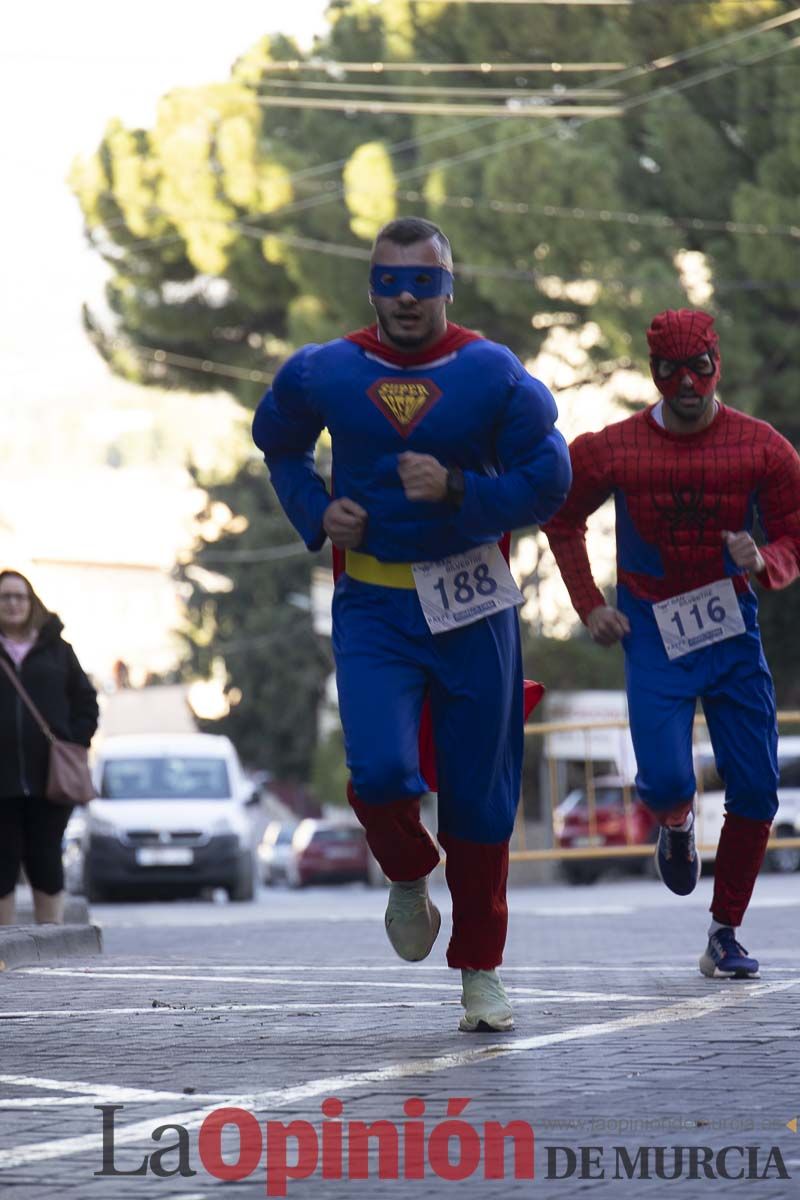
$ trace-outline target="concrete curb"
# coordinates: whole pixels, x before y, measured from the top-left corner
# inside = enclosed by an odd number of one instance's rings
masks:
[[[78,957],[101,954],[102,950],[102,936],[99,926],[87,925],[46,925],[10,926],[0,930],[0,970],[58,960],[65,957]]]

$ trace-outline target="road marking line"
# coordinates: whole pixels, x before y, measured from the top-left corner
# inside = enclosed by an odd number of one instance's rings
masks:
[[[407,982],[389,982],[383,979],[358,980],[346,979],[322,980],[278,977],[254,978],[243,975],[192,975],[190,974],[160,974],[155,982],[176,981],[223,983],[239,983],[243,984],[313,988],[376,988],[383,989],[440,991],[447,984],[443,983]],[[613,999],[646,1002],[648,996],[595,992],[561,991],[520,986],[514,986],[509,989],[516,994],[530,994],[553,999],[561,998],[576,1001],[604,1001]],[[58,975],[63,976],[77,975],[82,978],[102,978],[106,980],[138,980],[153,984],[153,975],[121,970],[116,972],[71,971],[66,968],[58,968]],[[48,968],[27,968],[28,974],[47,973]]]
[[[279,1012],[292,1016],[309,1011],[364,1009],[394,1009],[437,1008],[458,1004],[453,991],[451,997],[439,1000],[417,1001],[394,1000],[388,1001],[346,1001],[334,1002],[288,1001],[254,1004],[223,1003],[203,1005],[160,1004],[135,1007],[113,1007],[89,1009],[73,1009],[22,1011],[0,1014],[0,1020],[22,1021],[56,1017],[75,1019],[80,1017],[97,1016],[161,1014],[184,1016],[207,1013],[218,1014],[256,1012]],[[557,992],[538,991],[534,989],[511,990],[517,1004],[535,1004],[545,1001],[570,1002],[573,998]],[[648,997],[633,997],[611,994],[599,994],[598,999],[604,1002],[613,999],[617,1001],[646,1001]],[[585,1002],[587,996],[581,995],[574,999],[576,1003]],[[527,991],[533,994],[520,994]]]
[[[78,1095],[95,1096],[99,1094],[121,1102],[155,1101],[162,1099],[172,1100],[177,1099],[186,1100],[185,1092],[163,1091],[151,1089],[118,1087],[114,1085],[96,1084],[80,1081],[61,1080],[9,1074],[0,1074],[0,1084],[54,1091],[72,1092]],[[203,1095],[202,1099],[215,1100],[224,1100],[224,1094],[214,1092]],[[191,1098],[200,1099],[199,1094]]]
[[[109,1096],[99,1084],[95,1095],[91,1097],[82,1096],[60,1097],[45,1096],[20,1098],[0,1098],[0,1112],[11,1109],[18,1110],[56,1107],[85,1106],[89,1099],[95,1104],[115,1102],[118,1098]],[[171,1103],[175,1098],[205,1100],[210,1097],[193,1094],[190,1097],[182,1093],[168,1095]],[[129,1103],[144,1102],[133,1099]],[[156,1103],[151,1098],[148,1103]]]
[[[516,916],[559,917],[627,916],[643,910],[632,906],[620,905],[609,905],[593,907],[588,905],[574,906],[567,908],[560,906],[539,906],[525,907],[524,902],[518,906],[509,905],[511,914]]]
[[[611,1021],[579,1025],[556,1033],[506,1040],[477,1048],[416,1061],[390,1064],[381,1068],[315,1079],[302,1084],[255,1093],[245,1093],[228,1097],[224,1105],[256,1111],[284,1108],[322,1096],[339,1095],[363,1086],[417,1077],[493,1061],[498,1058],[580,1040],[631,1032],[650,1027],[680,1022],[686,1024],[690,1019],[708,1016],[734,1004],[747,1002],[795,987],[800,981],[777,984],[754,984],[746,990],[730,987],[704,999],[688,1000],[659,1009],[637,1013]],[[13,1147],[0,1153],[0,1170],[102,1149],[102,1132]],[[115,1146],[135,1143],[152,1136],[153,1121],[144,1119],[115,1129]],[[159,1123],[183,1125],[187,1129],[198,1128],[215,1108],[207,1106],[158,1117]]]

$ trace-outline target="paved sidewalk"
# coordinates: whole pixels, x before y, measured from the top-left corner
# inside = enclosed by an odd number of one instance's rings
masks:
[[[248,1198],[266,1194],[262,1134],[270,1121],[273,1171],[280,1167],[279,1136],[293,1120],[305,1141],[304,1179],[287,1181],[288,1196],[329,1200],[449,1196],[446,1132],[452,1164],[465,1154],[463,1187],[470,1197],[674,1196],[677,1173],[683,1200],[721,1194],[720,1172],[764,1175],[745,1184],[772,1200],[798,1195],[800,1136],[787,1126],[799,1114],[798,1059],[800,960],[796,933],[800,896],[794,880],[764,877],[743,939],[765,965],[759,982],[706,981],[696,969],[707,920],[708,880],[689,901],[679,902],[654,883],[629,882],[589,889],[526,889],[512,893],[511,934],[504,973],[518,1020],[513,1035],[459,1035],[458,976],[445,967],[446,927],[428,962],[411,967],[392,957],[380,924],[386,894],[357,888],[268,893],[255,905],[123,905],[102,907],[107,955],[95,961],[26,968],[0,976],[2,1038],[0,1182],[10,1200],[50,1200],[57,1179],[59,1198],[220,1197],[223,1185]],[[221,1184],[203,1167],[197,1134],[206,1117],[224,1105],[249,1110],[261,1125],[257,1143],[244,1140],[258,1169],[241,1184]],[[358,1143],[358,1123],[389,1122],[398,1141],[397,1179],[379,1181],[377,1151],[366,1159],[367,1179],[345,1179],[322,1178],[335,1162],[335,1125]],[[534,1130],[536,1179],[516,1178],[508,1151],[504,1179],[484,1178],[490,1122],[515,1122],[524,1156],[524,1127]],[[102,1113],[95,1105],[115,1106],[114,1169],[131,1173],[147,1165],[147,1175],[102,1176]],[[404,1150],[419,1136],[430,1154],[421,1179],[409,1178]],[[241,1153],[230,1126],[221,1146],[230,1163]],[[335,1097],[342,1109],[324,1116],[322,1105]],[[315,1166],[308,1154],[326,1146],[327,1154]],[[664,1177],[640,1178],[645,1162]],[[391,1148],[384,1147],[384,1169],[392,1169]],[[185,1140],[184,1176],[177,1142]],[[444,1127],[449,1104],[457,1124]]]

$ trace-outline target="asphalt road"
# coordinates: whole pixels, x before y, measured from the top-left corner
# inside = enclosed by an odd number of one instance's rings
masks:
[[[725,1173],[770,1200],[799,1195],[800,1134],[789,1127],[799,1115],[800,877],[764,876],[741,939],[762,962],[761,980],[738,984],[701,978],[696,963],[704,943],[711,881],[683,902],[654,882],[629,880],[583,888],[514,889],[504,976],[516,1011],[516,1030],[508,1035],[459,1034],[459,978],[445,966],[447,922],[427,963],[407,966],[393,956],[381,927],[385,893],[359,886],[264,892],[253,905],[204,901],[97,906],[93,916],[104,928],[105,955],[0,974],[0,1192],[11,1200],[200,1197],[282,1194],[302,1198],[441,1197],[465,1187],[470,1197],[661,1196],[704,1197],[729,1193]],[[245,1179],[220,1182],[227,1165]],[[365,1126],[383,1122],[366,1140]],[[225,1124],[219,1109],[236,1109]]]

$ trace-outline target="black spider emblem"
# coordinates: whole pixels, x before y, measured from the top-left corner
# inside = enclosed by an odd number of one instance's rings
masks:
[[[656,510],[668,527],[672,543],[676,546],[676,534],[682,530],[689,530],[695,534],[695,544],[701,545],[706,524],[719,519],[721,499],[717,499],[715,504],[706,505],[703,485],[678,486],[672,476],[669,483],[673,503],[661,505],[653,495],[653,503]]]

